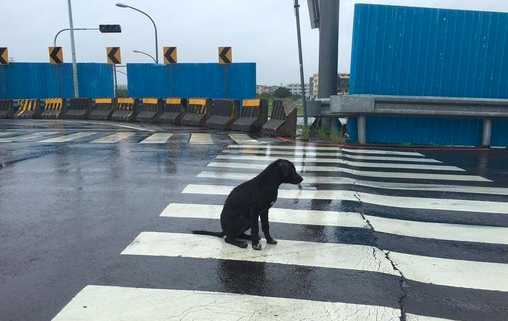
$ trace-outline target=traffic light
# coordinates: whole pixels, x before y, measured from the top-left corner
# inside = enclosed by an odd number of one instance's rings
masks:
[[[101,33],[121,33],[121,26],[119,25],[99,25],[99,29]]]

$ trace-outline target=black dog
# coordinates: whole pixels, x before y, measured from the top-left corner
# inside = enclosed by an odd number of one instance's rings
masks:
[[[192,231],[196,234],[210,235],[221,237],[226,236],[225,241],[242,248],[247,248],[247,243],[242,241],[237,240],[237,238],[246,239],[251,239],[253,249],[257,250],[261,250],[258,221],[260,216],[261,220],[262,229],[268,244],[277,244],[277,240],[272,237],[269,232],[268,211],[277,200],[278,190],[279,186],[283,183],[300,184],[303,179],[296,171],[295,167],[289,160],[279,159],[271,164],[258,175],[252,179],[241,184],[233,189],[227,198],[222,211],[220,219],[221,220],[222,232],[199,231]],[[251,236],[244,234],[250,227]]]

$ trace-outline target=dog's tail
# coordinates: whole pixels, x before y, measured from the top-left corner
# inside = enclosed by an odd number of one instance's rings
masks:
[[[219,237],[223,237],[225,236],[224,232],[215,232],[199,230],[195,230],[191,232],[194,234],[205,235],[207,235]]]

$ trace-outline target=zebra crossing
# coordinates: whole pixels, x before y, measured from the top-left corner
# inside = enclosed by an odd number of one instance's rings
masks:
[[[195,320],[199,319],[324,320],[504,320],[507,306],[495,306],[506,301],[508,292],[508,226],[504,218],[508,211],[506,204],[508,189],[496,186],[492,180],[426,157],[422,153],[297,145],[265,145],[243,136],[227,147],[183,189],[178,201],[173,200],[161,211],[159,219],[180,222],[167,230],[150,230],[141,232],[119,254],[126,263],[139,262],[139,274],[152,281],[149,286],[133,286],[127,280],[86,285],[52,320]],[[280,242],[276,245],[263,244],[263,250],[241,249],[227,244],[219,238],[190,234],[197,225],[212,230],[220,230],[219,218],[223,202],[233,187],[254,176],[277,158],[285,158],[293,162],[304,178],[301,186],[281,185],[277,201],[270,211],[271,232]],[[202,275],[206,282],[196,283],[196,275]],[[155,272],[154,266],[160,266],[164,272]],[[265,285],[260,288],[253,280]]]
[[[218,141],[225,135],[233,142],[240,144],[259,144],[260,142],[247,134],[229,133],[200,133],[178,134],[167,132],[151,132],[147,133],[127,132],[110,133],[104,132],[75,132],[71,133],[53,132],[38,132],[27,134],[16,132],[0,132],[0,143],[15,143],[26,142],[49,143],[81,143],[104,144],[113,144],[123,142],[145,144],[163,144],[170,143],[172,137],[177,139],[185,138],[189,145],[213,145],[214,141]],[[45,138],[51,136],[51,138]]]

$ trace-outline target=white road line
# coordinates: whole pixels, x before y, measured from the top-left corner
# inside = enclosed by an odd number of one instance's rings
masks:
[[[279,223],[306,225],[333,226],[360,228],[370,228],[362,218],[360,213],[308,210],[298,210],[282,208],[270,208],[270,222]],[[170,203],[163,211],[160,216],[165,217],[193,218],[214,219],[219,220],[223,205],[186,204],[180,203]],[[217,224],[218,229],[221,224]]]
[[[427,191],[462,193],[498,195],[508,195],[508,188],[494,187],[469,186],[455,185],[428,184],[410,183],[401,183],[385,182],[361,180],[345,177],[321,176],[302,176],[304,179],[303,184],[346,184],[379,189],[400,190]],[[203,178],[223,179],[245,181],[251,179],[257,175],[257,174],[214,171],[203,171],[196,177]]]
[[[130,132],[126,132],[124,133],[118,133],[106,136],[102,138],[95,140],[91,141],[91,143],[116,143],[124,139],[126,139],[135,135],[135,133]]]
[[[212,138],[211,134],[203,133],[192,133],[190,139],[189,144],[213,144]]]
[[[238,134],[230,133],[232,134],[228,134],[230,138],[236,142],[238,144],[260,144],[260,142],[259,141],[252,138],[249,135],[245,134]]]
[[[409,321],[461,321],[456,319],[455,320],[440,318],[426,316],[422,316],[409,313],[406,313],[406,320]]]
[[[476,175],[438,174],[404,172],[385,172],[360,170],[340,167],[318,166],[308,166],[296,166],[297,171],[306,173],[311,172],[340,172],[363,177],[387,178],[402,179],[409,179],[413,180],[416,179],[437,180],[460,181],[491,182],[491,180]],[[227,168],[242,169],[251,169],[262,170],[266,168],[266,164],[231,163],[225,162],[211,162],[206,166],[211,167]]]
[[[78,133],[52,138],[40,141],[42,143],[49,143],[66,142],[97,134],[96,132],[78,132]]]
[[[368,168],[378,168],[401,169],[426,170],[447,171],[465,171],[465,170],[455,166],[422,164],[408,164],[390,163],[368,162],[351,161],[338,158],[315,158],[306,157],[302,158],[286,158],[295,164],[295,165],[308,163],[320,163],[337,164],[349,166]],[[215,159],[226,160],[239,160],[256,161],[273,162],[280,158],[275,156],[240,155],[218,155]]]
[[[348,153],[361,154],[393,155],[404,156],[419,156],[423,157],[425,155],[415,152],[405,152],[395,151],[381,150],[359,149],[352,149],[336,147],[328,147],[308,145],[268,145],[263,145],[254,146],[248,145],[229,145],[226,147],[235,149],[242,148],[256,148],[272,150],[282,149],[283,150],[295,150],[318,151],[334,151],[338,152],[343,151]]]
[[[353,201],[383,206],[391,207],[417,209],[452,211],[474,212],[481,213],[508,214],[508,207],[505,202],[496,202],[469,200],[428,198],[393,196],[386,196],[346,190],[293,190],[279,189],[278,194],[278,198],[297,199],[341,200]],[[209,185],[188,184],[183,191],[183,193],[194,194],[221,195],[228,195],[235,186]]]
[[[155,133],[153,134],[140,142],[140,143],[145,144],[161,144],[166,143],[168,139],[172,137],[173,133]]]
[[[14,132],[0,132],[0,137],[4,136],[8,136],[10,135],[17,134]]]
[[[470,225],[439,223],[420,222],[394,219],[365,215],[365,217],[377,232],[421,238],[493,244],[503,244],[508,245],[508,228]],[[349,212],[306,210],[297,210],[272,207],[270,211],[270,222],[292,224],[360,228],[370,228],[359,212]],[[220,220],[222,205],[170,203],[159,216],[166,217],[212,219]],[[221,225],[217,223],[216,227],[217,231]]]
[[[246,250],[226,243],[222,238],[200,235],[177,233],[149,232],[143,232],[120,254],[127,255],[137,255],[193,258],[235,260],[305,266],[376,272],[399,276],[398,272],[394,270],[390,262],[386,259],[382,251],[372,246],[309,242],[282,240],[276,245],[267,245],[265,239],[261,241],[263,248],[262,252],[254,250],[249,246]]]
[[[413,158],[409,157],[377,156],[361,155],[343,153],[339,151],[335,152],[320,152],[302,151],[294,150],[296,151],[273,150],[245,149],[240,150],[226,149],[221,152],[226,154],[249,155],[247,154],[262,155],[269,155],[290,156],[303,158],[310,157],[334,157],[352,159],[367,161],[371,160],[376,161],[394,161],[406,162],[429,163],[442,163],[441,161],[433,159],[418,157]]]
[[[470,225],[422,222],[384,218],[370,215],[364,215],[375,231],[390,234],[421,238],[457,241],[466,242],[472,242],[494,244],[501,244],[508,245],[508,228],[502,227],[497,227]]]
[[[118,321],[131,320],[150,320],[154,321],[171,320],[269,320],[345,320],[352,315],[358,320],[375,321],[379,320],[394,321],[400,320],[400,309],[377,306],[335,302],[327,302],[230,293],[184,290],[158,289],[106,286],[88,285],[75,296],[58,314],[52,321],[72,320],[77,321],[100,320]]]
[[[52,135],[59,134],[59,132],[37,132],[35,133],[18,136],[2,138],[0,138],[0,143],[7,142],[16,142],[28,140],[41,138]]]
[[[438,258],[406,254],[403,253],[389,252],[389,257],[406,278],[412,280],[420,282],[456,287],[483,290],[508,292],[508,265],[499,263],[458,260]]]

